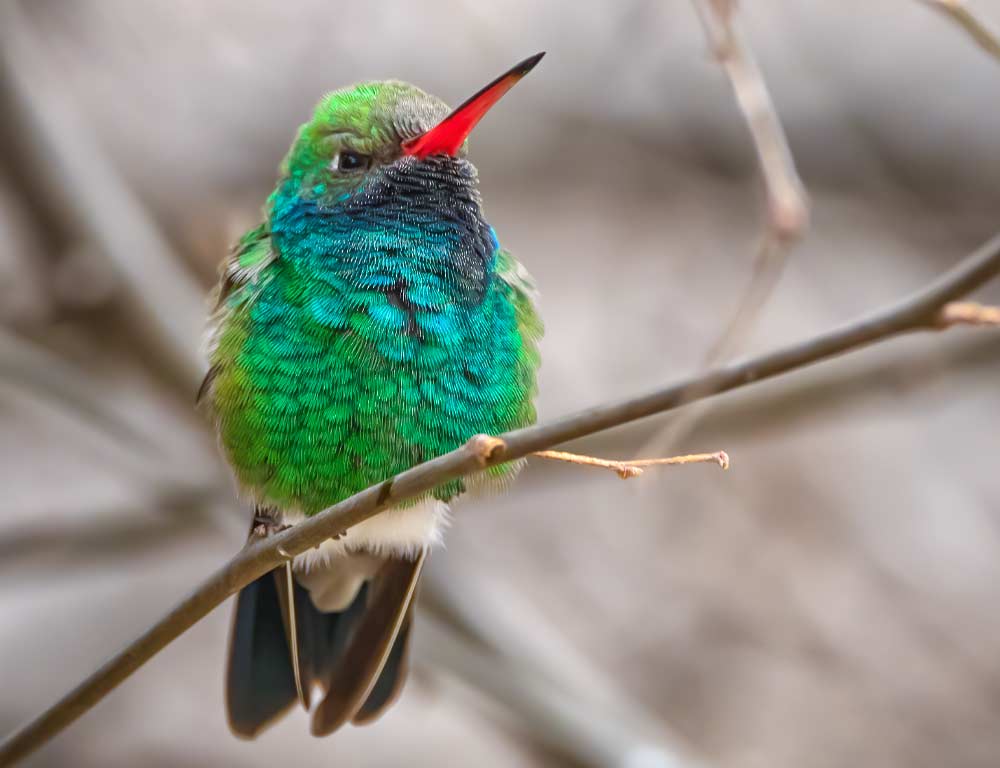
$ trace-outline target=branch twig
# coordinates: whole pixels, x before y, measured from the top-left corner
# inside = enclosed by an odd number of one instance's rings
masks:
[[[728,78],[752,139],[767,193],[767,210],[749,281],[728,322],[705,356],[703,363],[705,369],[731,359],[743,349],[763,308],[779,282],[792,248],[803,236],[809,224],[809,199],[797,170],[781,121],[751,47],[746,43],[735,16],[735,0],[693,0],[709,46]],[[699,408],[692,408],[672,420],[641,449],[645,452],[660,453],[669,449],[689,433],[701,415]]]
[[[645,468],[652,466],[672,466],[702,463],[715,463],[723,469],[728,469],[730,463],[728,455],[725,451],[650,459],[623,460],[611,460],[554,450],[534,451],[533,456],[582,465],[611,469],[617,473],[621,479],[630,479],[641,475]]]
[[[13,383],[34,397],[45,397],[77,416],[79,421],[88,427],[107,436],[111,440],[125,445],[129,451],[151,453],[156,450],[156,443],[136,424],[131,423],[112,406],[102,394],[105,388],[86,371],[54,354],[43,347],[5,328],[0,326],[0,379]]]
[[[695,5],[713,53],[729,78],[737,101],[751,134],[768,194],[768,228],[781,241],[793,241],[799,238],[808,225],[809,213],[808,199],[798,173],[783,129],[763,77],[750,48],[745,43],[740,29],[735,19],[735,0],[695,0]]]
[[[926,5],[936,10],[950,18],[967,33],[976,44],[993,57],[1000,60],[1000,37],[982,21],[973,14],[962,0],[920,0]]]
[[[0,746],[0,766],[8,766],[33,752],[85,713],[153,656],[242,587],[296,555],[390,507],[427,492],[448,481],[500,463],[515,460],[565,442],[672,409],[699,399],[780,375],[906,332],[940,329],[941,308],[962,297],[1000,273],[1000,233],[936,281],[898,303],[843,326],[761,356],[723,366],[643,395],[594,407],[545,424],[513,431],[498,438],[478,434],[458,449],[414,467],[345,500],[294,527],[245,548],[213,574],[165,616],[47,710],[9,736]]]
[[[422,655],[461,675],[508,708],[512,717],[542,745],[567,756],[582,766],[616,766],[641,765],[647,768],[706,768],[709,764],[695,757],[691,744],[659,717],[624,692],[619,679],[594,666],[545,615],[539,612],[517,589],[480,571],[456,570],[448,558],[436,559],[424,577],[428,580],[421,597],[422,618],[415,637]],[[446,653],[437,641],[423,644],[424,618],[430,613],[454,632],[453,638],[464,637],[481,651],[476,663],[470,666],[458,654]]]
[[[1000,326],[1000,306],[987,306],[972,302],[952,302],[943,307],[938,316],[938,324],[941,329],[959,325],[986,326]]]
[[[645,722],[639,730],[646,739],[638,744],[633,733],[634,724],[622,718],[604,700],[579,695],[552,682],[523,660],[493,654],[429,616],[422,618],[416,635],[420,656],[433,662],[437,670],[443,670],[490,694],[492,700],[509,709],[518,725],[548,749],[564,757],[571,765],[590,766],[620,766],[639,765],[651,768],[693,768],[704,765],[686,751],[669,747],[661,724],[658,732]]]

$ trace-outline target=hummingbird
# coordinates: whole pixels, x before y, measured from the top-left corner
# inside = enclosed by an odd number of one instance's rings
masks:
[[[454,109],[415,86],[395,80],[363,82],[325,95],[298,131],[262,212],[262,222],[241,238],[222,267],[209,334],[209,370],[200,391],[239,489],[255,508],[251,536],[266,535],[298,523],[369,486],[455,448],[477,433],[497,434],[533,423],[541,326],[532,277],[499,243],[483,212],[476,169],[467,158],[467,137],[489,109],[543,58],[540,52],[513,67]],[[415,590],[428,550],[440,541],[449,520],[449,504],[464,492],[507,484],[521,467],[513,462],[440,485],[427,494],[376,515],[256,580],[238,593],[230,633],[225,689],[229,726],[237,736],[251,738],[299,702],[310,714],[311,733],[324,736],[347,724],[371,723],[397,699],[405,680]]]

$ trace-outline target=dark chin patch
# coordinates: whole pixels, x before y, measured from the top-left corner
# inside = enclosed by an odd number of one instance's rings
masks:
[[[476,186],[477,176],[474,166],[464,159],[441,156],[421,160],[404,156],[392,164],[382,167],[369,178],[364,187],[342,204],[343,213],[355,221],[391,229],[394,224],[411,225],[427,229],[429,235],[444,235],[453,243],[447,267],[459,293],[469,301],[479,303],[486,290],[494,245],[492,233],[482,214],[480,197]]]

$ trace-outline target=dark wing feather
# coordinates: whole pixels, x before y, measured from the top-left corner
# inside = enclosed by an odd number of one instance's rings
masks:
[[[229,723],[234,733],[245,738],[253,738],[267,725],[287,710],[297,698],[296,688],[284,626],[282,610],[273,574],[269,572],[241,590],[238,596],[231,630],[226,683],[226,700]]]
[[[247,305],[255,295],[253,286],[266,268],[276,260],[276,254],[270,239],[270,232],[265,222],[245,234],[230,252],[220,271],[220,280],[214,292],[214,307],[210,327],[210,350],[214,350],[223,320],[227,313],[242,305]],[[211,391],[213,383],[220,371],[218,363],[212,365],[200,385],[195,402],[200,405]]]
[[[195,398],[195,404],[200,405],[209,391],[215,379],[218,375],[221,369],[219,365],[214,365],[209,368],[200,385]]]

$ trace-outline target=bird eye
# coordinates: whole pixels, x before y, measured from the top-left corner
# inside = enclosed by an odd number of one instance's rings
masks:
[[[350,173],[362,171],[368,168],[371,162],[371,157],[367,155],[345,150],[338,153],[331,164],[332,169],[344,173]]]

